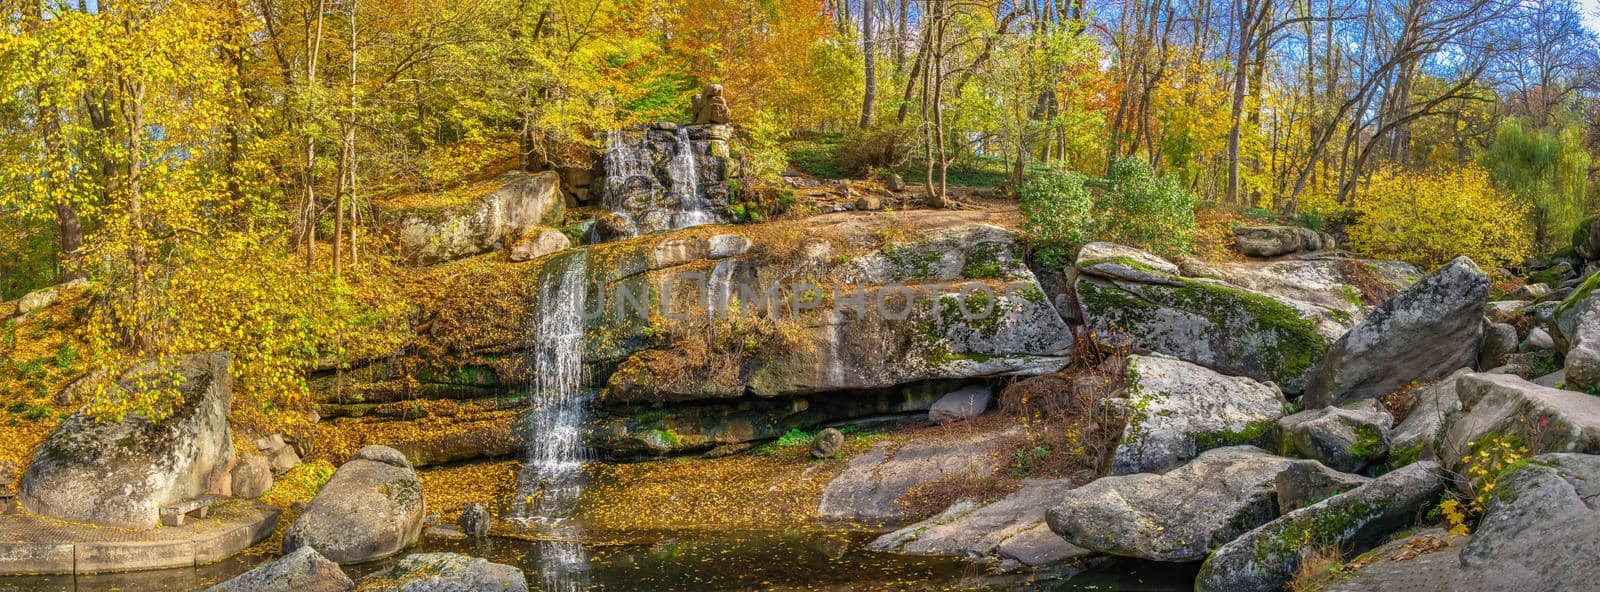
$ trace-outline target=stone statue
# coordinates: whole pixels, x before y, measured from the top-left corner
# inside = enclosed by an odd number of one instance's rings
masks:
[[[730,120],[730,115],[728,107],[723,95],[723,90],[721,84],[709,84],[700,95],[693,98],[692,105],[694,114],[693,123],[697,125],[704,124],[727,124]]]

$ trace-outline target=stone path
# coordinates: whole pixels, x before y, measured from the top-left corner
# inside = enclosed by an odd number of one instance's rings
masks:
[[[87,573],[142,570],[204,565],[224,559],[267,537],[274,529],[281,510],[252,500],[227,500],[212,507],[210,516],[202,519],[192,518],[183,526],[139,530],[69,522],[23,513],[14,507],[0,517],[0,575]]]

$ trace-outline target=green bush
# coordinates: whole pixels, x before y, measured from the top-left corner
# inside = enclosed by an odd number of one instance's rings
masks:
[[[1050,170],[1031,177],[1023,186],[1020,193],[1020,209],[1025,218],[1025,229],[1036,243],[1035,257],[1050,267],[1064,267],[1068,262],[1067,247],[1081,244],[1089,239],[1093,200],[1085,184],[1086,178],[1081,174],[1057,170]]]
[[[1096,206],[1096,238],[1145,247],[1160,254],[1170,256],[1186,253],[1191,245],[1196,225],[1194,196],[1183,189],[1175,175],[1157,175],[1142,158],[1131,157],[1113,160],[1109,179],[1110,189]]]
[[[913,128],[909,126],[886,126],[849,132],[835,148],[833,156],[834,164],[838,170],[857,177],[868,174],[872,169],[895,170],[906,163],[916,139]]]

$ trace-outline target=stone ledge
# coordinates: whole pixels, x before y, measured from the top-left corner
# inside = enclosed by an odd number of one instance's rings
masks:
[[[134,530],[64,522],[48,518],[17,513],[0,515],[0,575],[75,574],[147,570],[204,565],[222,560],[270,536],[282,511],[262,503],[245,500],[232,500],[219,505],[209,518],[194,520],[182,527],[168,527],[146,530]]]

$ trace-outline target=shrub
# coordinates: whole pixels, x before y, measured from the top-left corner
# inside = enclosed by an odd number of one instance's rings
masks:
[[[1531,236],[1526,223],[1526,207],[1507,194],[1494,190],[1486,173],[1475,165],[1437,173],[1418,173],[1387,170],[1375,173],[1368,187],[1356,196],[1353,204],[1360,221],[1348,230],[1353,249],[1363,255],[1403,260],[1424,267],[1433,267],[1460,255],[1468,256],[1481,265],[1502,266],[1522,261],[1532,248]]]
[[[893,170],[905,164],[910,154],[915,138],[912,128],[905,126],[886,126],[863,130],[853,131],[841,140],[834,152],[834,164],[838,169],[852,176],[865,176],[872,169]]]
[[[1096,206],[1096,238],[1142,246],[1164,255],[1171,256],[1187,253],[1192,243],[1196,225],[1194,196],[1183,189],[1175,175],[1157,175],[1143,158],[1131,157],[1113,160],[1109,179],[1110,189]]]
[[[1038,245],[1037,256],[1048,265],[1062,268],[1067,262],[1066,246],[1085,242],[1093,204],[1083,175],[1059,170],[1051,170],[1031,178],[1022,188],[1020,209],[1025,218],[1025,228]]]

